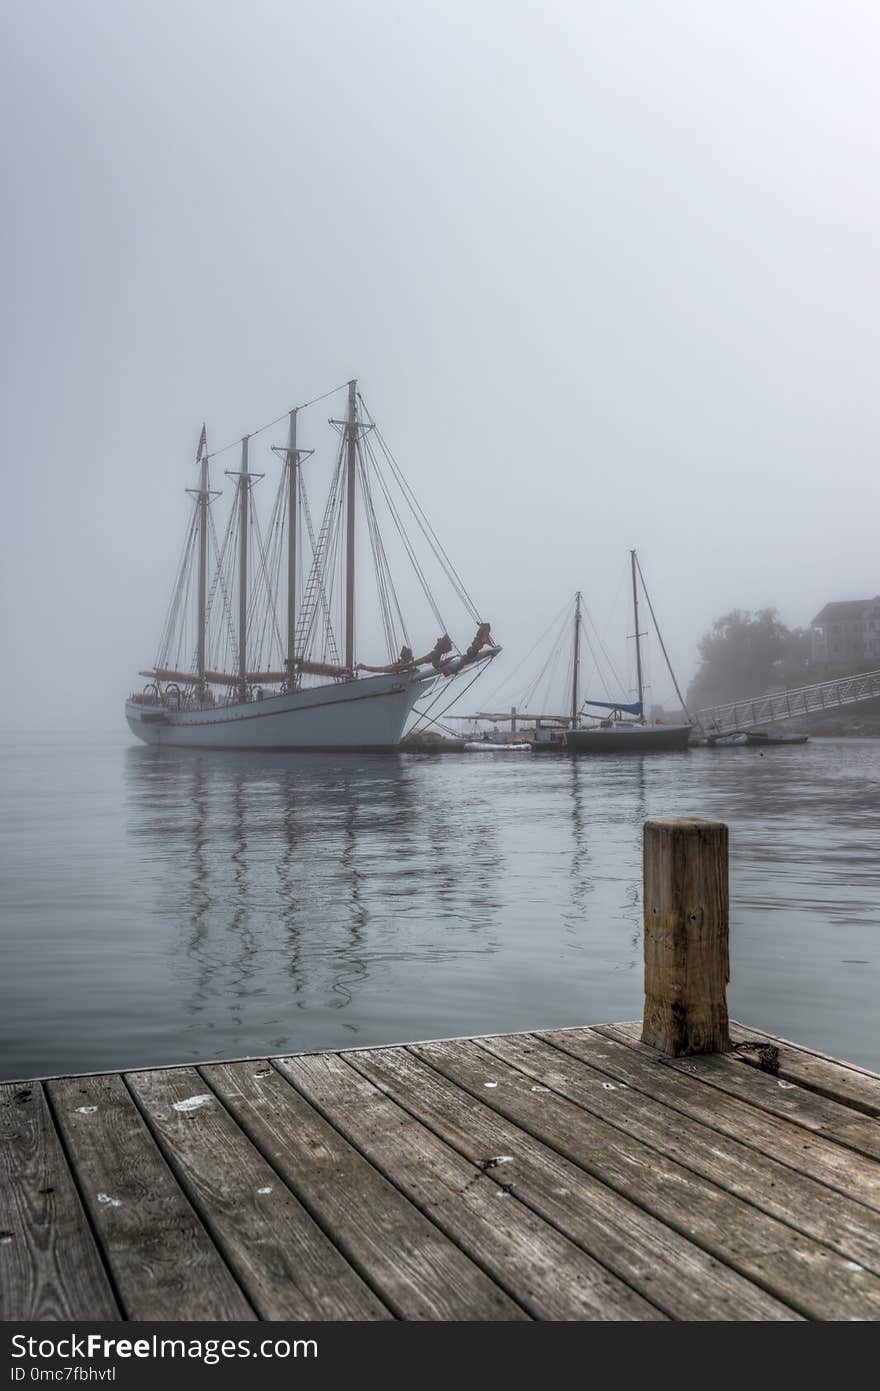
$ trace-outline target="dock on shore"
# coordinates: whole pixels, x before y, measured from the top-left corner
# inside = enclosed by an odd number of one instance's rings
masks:
[[[867,1320],[880,1318],[880,1075],[727,1020],[727,835],[721,823],[668,820],[645,825],[645,1018],[641,1022],[4,1083],[0,1088],[0,1304],[4,1320],[382,1320]]]

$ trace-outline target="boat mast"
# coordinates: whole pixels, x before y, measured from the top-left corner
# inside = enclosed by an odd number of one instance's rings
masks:
[[[198,498],[199,561],[198,575],[197,648],[197,679],[199,696],[203,699],[206,687],[206,637],[207,615],[207,529],[209,494],[208,489],[208,456],[205,425],[203,424],[199,445],[199,452],[201,464]]]
[[[345,667],[351,670],[354,665],[355,544],[357,439],[357,381],[352,379],[348,385],[347,453],[346,470],[346,596],[345,619]]]
[[[576,727],[579,703],[579,672],[580,650],[580,623],[581,591],[577,591],[576,596],[574,620],[573,665],[571,709],[571,728]]]
[[[246,647],[247,609],[248,524],[249,500],[248,455],[248,437],[244,436],[242,442],[241,467],[239,477],[239,618],[238,633],[239,643],[238,682],[240,699],[245,700],[247,696],[247,651]]]
[[[297,409],[292,409],[289,416],[288,469],[289,497],[288,502],[288,614],[287,655],[287,668],[289,680],[293,681],[295,655],[296,620],[297,515],[299,478],[299,458],[296,445],[297,423]]]
[[[653,607],[651,597],[646,585],[640,563],[637,559],[638,572],[644,594],[662,653],[677,696],[689,723],[693,724],[694,720],[689,711],[684,697],[680,689],[679,684],[665,645]]]
[[[631,562],[634,620],[638,691],[638,698],[641,709],[639,720],[641,724],[645,723],[643,691],[643,677],[641,657],[638,606],[637,581],[637,561],[635,548],[631,552]]]

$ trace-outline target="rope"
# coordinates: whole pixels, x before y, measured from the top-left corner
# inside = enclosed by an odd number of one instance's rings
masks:
[[[291,408],[269,422],[252,431],[246,436],[248,439],[256,437],[288,417],[292,410],[300,411],[320,402],[346,388],[349,383],[344,383],[295,407]],[[241,444],[241,436],[228,444],[207,454],[208,459],[216,457]]]
[[[463,697],[485,669],[486,663],[491,660],[491,656],[480,660],[477,664],[478,668],[474,675],[464,688],[446,705],[440,713],[440,718],[446,714],[449,709]],[[425,711],[417,711],[418,719],[410,732],[412,734],[416,733],[420,727],[420,721],[428,716],[428,713],[442,696],[444,688],[441,684],[440,689]]]
[[[638,556],[636,553],[636,564],[642,584],[642,589],[646,599],[657,636],[671,678],[682,709],[690,722],[694,722],[681,691],[664,643],[654,611],[650,596],[647,589]]]

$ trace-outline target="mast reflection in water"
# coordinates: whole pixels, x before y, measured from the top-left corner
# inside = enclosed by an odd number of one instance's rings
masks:
[[[0,826],[4,847],[2,898],[5,972],[0,973],[0,1067],[7,1078],[634,1018],[641,1012],[641,827],[647,816],[693,815],[722,818],[732,827],[732,1013],[866,1066],[880,1066],[880,1041],[874,1021],[880,983],[879,740],[817,740],[800,748],[705,750],[663,756],[502,758],[248,754],[122,748],[100,741],[0,745]]]
[[[165,754],[131,748],[126,754],[131,836],[147,849],[140,862],[156,870],[154,912],[176,928],[167,945],[176,958],[175,978],[186,983],[185,1015],[193,1032],[203,1034],[201,1014],[210,1013],[209,1029],[244,1051],[252,1049],[244,1023],[260,1029],[261,1046],[277,1050],[326,1041],[349,1042],[364,1030],[363,1003],[374,1023],[370,1035],[383,1038],[391,1020],[420,1021],[424,1016],[424,993],[403,982],[413,970],[495,951],[500,859],[491,805],[484,797],[467,798],[465,805],[414,800],[406,761],[392,755],[361,759],[326,755]]]

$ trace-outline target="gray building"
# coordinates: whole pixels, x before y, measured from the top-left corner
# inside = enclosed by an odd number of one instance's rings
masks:
[[[872,599],[828,603],[812,621],[812,658],[814,662],[843,667],[856,667],[860,664],[880,663],[880,595]]]

